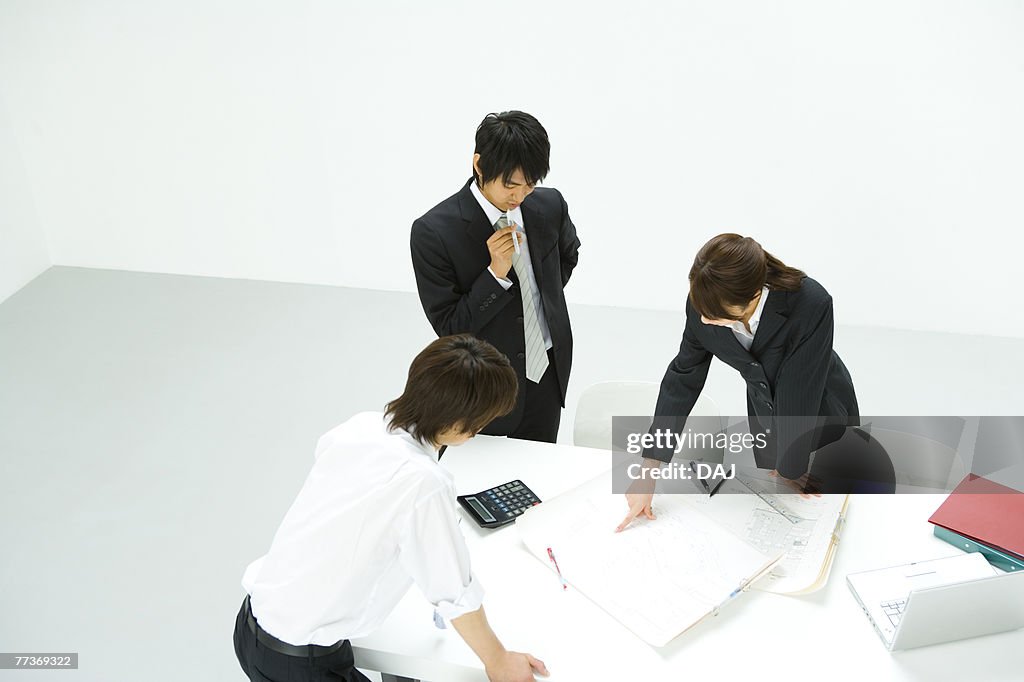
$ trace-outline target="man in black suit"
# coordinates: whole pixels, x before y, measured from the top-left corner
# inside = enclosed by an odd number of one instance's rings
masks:
[[[538,119],[523,112],[513,111],[487,115],[477,129],[472,178],[460,190],[412,223],[411,252],[419,296],[428,320],[439,336],[470,333],[491,343],[509,358],[520,380],[516,407],[510,414],[492,422],[482,433],[555,443],[572,362],[572,333],[563,289],[577,263],[579,243],[566,203],[557,189],[535,187],[549,172],[550,142]]]

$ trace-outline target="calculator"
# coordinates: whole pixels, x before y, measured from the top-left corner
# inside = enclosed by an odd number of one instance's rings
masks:
[[[527,509],[542,502],[521,480],[515,480],[475,494],[456,497],[460,504],[466,509],[477,524],[485,528],[496,528],[512,522]]]

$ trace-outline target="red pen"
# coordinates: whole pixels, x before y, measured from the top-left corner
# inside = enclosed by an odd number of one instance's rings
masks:
[[[564,591],[568,588],[567,582],[561,572],[552,550],[549,546],[547,549],[548,556],[555,567]]]

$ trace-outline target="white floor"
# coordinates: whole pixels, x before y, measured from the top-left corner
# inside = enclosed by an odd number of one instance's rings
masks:
[[[6,652],[80,652],[79,671],[0,672],[2,680],[242,680],[230,643],[233,619],[242,595],[239,580],[246,563],[262,553],[307,472],[317,436],[357,411],[377,409],[401,392],[409,361],[433,336],[414,295],[338,288],[54,267],[0,306],[0,644]],[[853,374],[863,414],[1024,414],[1024,340],[874,329],[839,327],[834,344]],[[616,379],[657,381],[677,348],[683,320],[681,314],[577,305],[571,309],[577,352],[559,440],[571,442],[573,408],[582,389],[593,382]],[[727,415],[744,413],[743,383],[717,362],[706,389]]]

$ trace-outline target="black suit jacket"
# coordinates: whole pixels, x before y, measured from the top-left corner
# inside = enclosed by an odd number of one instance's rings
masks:
[[[859,424],[859,409],[851,376],[840,358],[833,349],[833,315],[832,298],[820,284],[811,278],[805,278],[797,292],[771,291],[765,304],[751,350],[745,350],[730,328],[704,324],[688,300],[686,308],[686,324],[678,354],[669,365],[662,382],[655,412],[658,417],[687,417],[704,385],[712,357],[716,357],[737,370],[746,381],[749,423],[751,434],[764,434],[768,447],[754,449],[758,466],[777,469],[784,477],[794,479],[806,473],[810,451],[842,436],[842,426]],[[650,451],[645,456],[667,461],[666,452]]]
[[[459,192],[440,203],[414,222],[411,231],[411,253],[420,301],[431,325],[439,336],[468,333],[487,341],[508,356],[519,378],[519,394],[515,410],[509,415],[492,423],[486,431],[498,434],[518,424],[522,413],[525,388],[525,342],[521,292],[513,269],[508,276],[515,283],[507,292],[488,270],[490,256],[486,243],[493,233],[493,227],[470,190],[471,178]],[[538,187],[521,204],[529,251],[553,345],[554,362],[563,406],[571,367],[573,338],[563,289],[578,261],[579,240],[565,201],[556,189]]]

